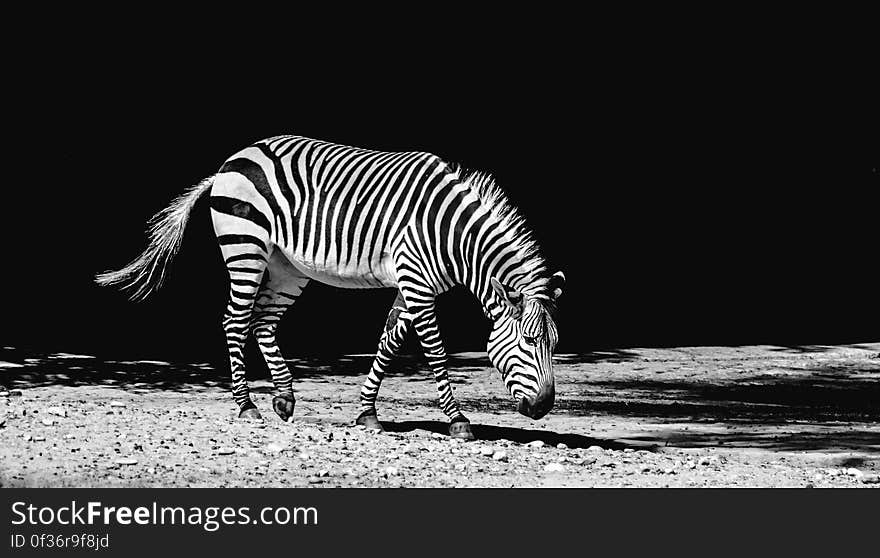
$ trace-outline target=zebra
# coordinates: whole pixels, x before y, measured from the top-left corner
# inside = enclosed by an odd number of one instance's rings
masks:
[[[295,403],[293,378],[276,340],[277,325],[311,280],[342,288],[396,288],[397,294],[380,337],[377,351],[360,392],[360,412],[354,423],[382,431],[375,406],[380,386],[409,332],[414,329],[435,381],[441,409],[448,418],[451,437],[475,439],[469,424],[454,395],[447,372],[447,355],[438,328],[434,298],[456,286],[464,286],[475,295],[492,324],[486,351],[521,414],[538,420],[554,405],[555,391],[552,357],[558,338],[554,315],[565,280],[563,272],[550,273],[533,234],[520,214],[489,173],[467,171],[430,153],[373,151],[289,134],[260,140],[227,159],[218,172],[183,193],[149,221],[147,250],[122,269],[96,275],[98,285],[117,285],[138,302],[162,286],[169,263],[179,249],[187,221],[196,202],[208,192],[213,226],[229,278],[229,297],[223,321],[232,378],[232,394],[242,419],[263,418],[250,397],[242,351],[249,335],[253,335],[268,366],[274,386],[273,409],[282,420],[292,421]]]

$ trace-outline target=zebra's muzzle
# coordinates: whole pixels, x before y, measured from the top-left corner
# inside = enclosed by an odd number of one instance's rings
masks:
[[[555,388],[553,383],[548,386],[544,386],[535,398],[528,398],[524,397],[520,399],[518,406],[518,412],[535,420],[539,419],[546,415],[553,407],[555,398]]]

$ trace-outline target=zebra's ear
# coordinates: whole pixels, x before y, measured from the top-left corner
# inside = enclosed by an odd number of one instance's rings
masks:
[[[563,287],[565,283],[565,276],[563,272],[558,271],[552,275],[549,282],[549,288],[551,295],[552,299],[555,301],[561,296],[563,291]]]
[[[504,304],[509,307],[514,318],[519,317],[523,309],[523,294],[513,289],[510,289],[501,284],[498,280],[493,277],[490,280],[492,287],[495,293],[502,302]]]

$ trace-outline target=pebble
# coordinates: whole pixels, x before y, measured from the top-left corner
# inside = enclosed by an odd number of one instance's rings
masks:
[[[533,448],[540,448],[544,446],[545,445],[543,441],[541,440],[535,440],[533,441],[528,443],[527,446]]]
[[[282,452],[284,448],[281,444],[274,443],[270,443],[265,447],[265,452],[275,454]]]
[[[437,439],[441,439],[446,437],[442,434],[436,432],[432,432],[431,437]]]
[[[394,476],[398,475],[398,470],[396,467],[390,466],[385,469],[385,472],[386,476]]]
[[[591,445],[593,446],[588,447],[588,451],[593,452],[600,452],[604,451],[602,447],[595,445]]]
[[[507,453],[504,451],[496,451],[492,456],[493,460],[506,462],[508,459]]]
[[[323,482],[323,480],[317,477],[309,477],[308,480],[309,484],[319,484]]]
[[[545,465],[543,470],[546,472],[551,473],[564,472],[565,468],[562,464],[558,463],[550,463]]]
[[[138,460],[133,458],[121,458],[114,461],[118,465],[133,465],[137,464]]]
[[[813,480],[816,481],[820,481],[824,479],[824,475],[821,474],[821,473],[817,473],[813,476]]]
[[[712,463],[711,459],[707,456],[703,457],[699,460],[699,465],[706,466],[706,465],[710,465]]]
[[[127,406],[124,402],[118,401],[111,401],[110,403],[110,407],[123,408]]]
[[[556,446],[557,449],[568,449],[568,448],[567,444],[559,442]]]
[[[493,456],[495,452],[491,447],[487,446],[483,446],[480,450],[480,454],[484,456]]]
[[[329,477],[330,475],[329,471],[327,470],[321,470],[318,472],[318,476],[321,477]]]
[[[222,447],[217,450],[219,455],[227,455],[234,454],[236,449],[232,448],[226,447]]]
[[[56,416],[65,417],[67,416],[67,412],[65,408],[54,406],[56,407],[50,407],[46,409],[46,412],[56,415]]]
[[[847,475],[856,477],[860,477],[864,475],[865,474],[861,471],[855,468],[849,468],[845,471]]]
[[[35,435],[37,436],[33,436],[33,441],[37,441],[37,442],[41,441],[45,441],[46,439],[44,436],[40,435]]]
[[[863,475],[860,479],[861,482],[865,484],[876,484],[880,483],[880,476],[873,474],[866,474],[868,475]]]
[[[156,473],[156,469],[151,467],[147,469],[147,473],[152,475]]]
[[[41,423],[46,426],[53,426],[54,424],[54,420],[50,418],[43,418],[42,420],[41,418]]]

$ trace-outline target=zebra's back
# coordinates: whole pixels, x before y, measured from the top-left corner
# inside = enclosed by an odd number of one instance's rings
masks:
[[[295,136],[280,136],[260,141],[230,157],[220,169],[211,191],[212,206],[215,210],[215,229],[219,237],[242,225],[247,228],[259,227],[267,231],[271,242],[281,250],[290,262],[306,276],[338,287],[367,288],[396,286],[396,280],[390,255],[402,233],[432,198],[451,178],[453,172],[438,156],[421,152],[381,152]]]

